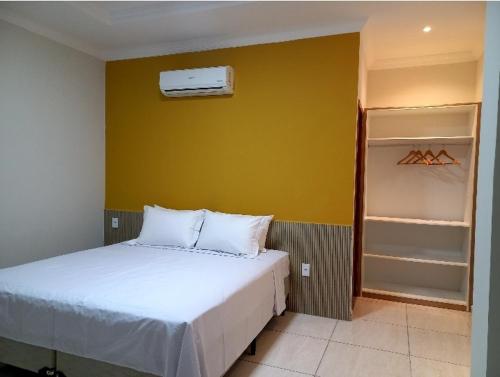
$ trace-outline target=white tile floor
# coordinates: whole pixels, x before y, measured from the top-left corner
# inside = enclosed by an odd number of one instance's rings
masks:
[[[226,377],[302,377],[307,376],[330,377],[470,377],[470,314],[462,312],[411,305],[386,301],[361,298],[356,301],[353,322],[342,321],[307,315],[288,312],[282,317],[274,318],[259,336],[256,356],[244,355],[226,375]]]

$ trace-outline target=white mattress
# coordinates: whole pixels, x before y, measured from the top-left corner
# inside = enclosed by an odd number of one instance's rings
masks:
[[[280,251],[268,251],[253,259],[205,251],[143,247],[123,244],[116,245],[70,254],[24,265],[0,270],[0,336],[10,339],[114,364],[165,377],[221,376],[239,356],[272,316],[281,313],[285,307],[285,295],[283,281],[289,272],[288,254]]]

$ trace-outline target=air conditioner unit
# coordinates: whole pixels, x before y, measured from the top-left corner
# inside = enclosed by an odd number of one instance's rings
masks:
[[[229,94],[233,94],[233,69],[229,66],[216,67],[167,71],[160,73],[160,89],[163,94],[168,97],[193,96],[220,95]]]

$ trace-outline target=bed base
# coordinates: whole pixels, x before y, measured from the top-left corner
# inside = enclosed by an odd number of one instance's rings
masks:
[[[88,377],[91,370],[93,376],[118,377],[159,377],[159,376],[137,371],[132,369],[69,354],[13,341],[4,338],[0,338],[0,368],[4,364],[9,365],[31,371],[46,377]],[[251,343],[247,352],[251,355],[256,355],[257,339],[255,338]]]
[[[159,376],[137,371],[132,369],[118,366],[107,363],[80,357],[65,353],[46,349],[8,340],[0,337],[0,367],[6,364],[34,372],[41,376],[50,377],[88,377],[90,369],[93,376],[118,377],[159,377]],[[251,343],[247,351],[248,355],[255,355],[257,347],[257,339],[255,338]]]
[[[50,368],[46,367],[44,368],[43,368],[37,373],[41,376],[52,377],[66,377],[63,373],[54,368]]]
[[[111,364],[86,358],[84,358],[61,352],[57,352],[57,369],[65,374],[69,377],[89,377],[89,371],[92,371],[91,376],[119,377],[159,377],[152,374],[137,371],[132,369]]]
[[[132,369],[69,354],[14,341],[0,337],[0,368],[5,364],[34,372],[46,377],[88,377],[90,369],[93,376],[118,377],[159,377],[159,376],[137,371]],[[256,355],[257,347],[257,338],[255,338],[248,347],[246,353],[250,355]]]
[[[31,371],[37,373],[41,376],[50,377],[88,377],[90,369],[93,376],[118,377],[159,377],[159,376],[137,371],[132,369],[65,353],[47,349],[9,340],[4,338],[0,338],[0,368],[5,364]],[[255,357],[257,349],[257,338],[255,338],[248,347],[247,353]]]
[[[56,367],[56,352],[45,348],[34,346],[10,340],[4,338],[0,338],[0,363],[10,365],[37,373],[44,368],[50,368],[52,369]]]
[[[254,356],[256,355],[257,343],[257,338],[255,338],[251,343],[249,348],[249,355]]]

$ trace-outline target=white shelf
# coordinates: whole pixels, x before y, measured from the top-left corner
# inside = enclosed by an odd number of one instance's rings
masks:
[[[471,254],[472,220],[478,105],[464,105],[393,109],[369,109],[366,114],[365,186],[364,199],[365,210],[362,246],[362,292],[411,299],[462,306],[466,308],[469,304],[469,279]],[[440,169],[403,169],[396,163],[412,149],[431,150],[435,153],[443,148],[460,162],[460,166]]]
[[[382,138],[401,137],[399,138],[438,137],[473,136],[475,131],[474,124],[477,107],[476,105],[466,105],[464,106],[452,106],[425,108],[387,109],[369,110],[367,116],[367,134],[368,138]]]
[[[424,225],[448,226],[459,227],[463,227],[467,228],[471,225],[467,222],[462,221],[440,220],[419,219],[411,218],[384,217],[382,216],[365,216],[364,221],[373,221],[393,223],[407,224]]]
[[[403,284],[399,284],[380,282],[365,282],[363,290],[364,293],[371,293],[412,299],[423,300],[458,305],[466,306],[465,293],[458,291],[452,291],[437,289],[404,285]]]
[[[472,144],[474,138],[471,136],[452,136],[448,137],[402,137],[380,138],[368,138],[368,146],[380,146],[403,145],[415,145],[419,144],[428,145],[442,144],[467,145]]]
[[[423,252],[405,253],[405,255],[398,254],[394,252],[377,252],[365,251],[364,254],[365,257],[399,261],[414,263],[435,264],[448,266],[463,267],[467,267],[468,263],[464,262],[463,258],[451,256],[450,254],[440,253],[437,251],[426,253]]]
[[[380,116],[384,117],[389,116],[404,116],[421,115],[428,114],[433,115],[437,114],[458,113],[463,113],[474,114],[474,111],[476,111],[477,105],[475,104],[468,104],[464,105],[450,105],[428,106],[411,107],[391,108],[387,108],[373,109],[369,111],[372,116]]]

